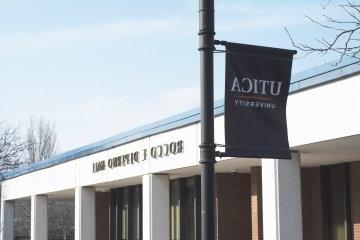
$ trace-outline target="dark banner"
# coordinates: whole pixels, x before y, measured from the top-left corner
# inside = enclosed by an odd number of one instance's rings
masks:
[[[226,68],[225,91],[225,134],[226,156],[241,157],[268,158],[291,159],[288,140],[286,116],[286,105],[290,82],[293,55],[297,52],[290,50],[264,47],[232,43],[226,43]]]

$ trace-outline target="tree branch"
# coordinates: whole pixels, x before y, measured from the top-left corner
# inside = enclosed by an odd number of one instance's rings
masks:
[[[319,39],[317,38],[314,39],[315,45],[300,43],[295,42],[293,38],[287,28],[285,28],[287,34],[293,46],[302,52],[306,56],[315,53],[325,55],[332,52],[340,55],[340,58],[336,64],[342,61],[345,56],[346,56],[360,60],[359,54],[360,50],[360,40],[359,36],[360,28],[360,5],[349,1],[347,3],[342,5],[339,5],[342,9],[352,20],[342,20],[336,19],[325,14],[323,14],[324,20],[325,18],[325,23],[315,20],[311,16],[304,15],[308,20],[326,31],[331,33],[334,36],[326,38],[323,37]],[[322,8],[326,8],[331,1],[329,0]]]

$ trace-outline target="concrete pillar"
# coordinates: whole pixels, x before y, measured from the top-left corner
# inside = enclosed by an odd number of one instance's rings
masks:
[[[75,240],[95,240],[95,232],[96,227],[95,220],[95,188],[91,187],[76,187],[75,190]]]
[[[15,205],[13,201],[2,201],[1,204],[1,227],[0,232],[1,232],[0,236],[0,240],[13,240],[14,238],[14,221]]]
[[[169,208],[169,175],[161,175],[149,174],[143,176],[143,184],[142,188],[143,190],[143,240],[155,240],[170,239],[170,228],[169,221],[170,223]]]
[[[31,196],[31,240],[47,240],[48,238],[48,197],[44,195],[33,195],[35,196]]]
[[[303,240],[302,229],[302,218],[301,195],[300,164],[300,157],[298,153],[292,153],[292,160],[270,159],[262,159],[262,181],[263,203],[263,228],[264,240]]]

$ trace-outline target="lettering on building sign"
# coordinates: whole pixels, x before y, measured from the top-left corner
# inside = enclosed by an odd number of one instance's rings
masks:
[[[123,167],[129,165],[131,165],[145,161],[150,157],[154,159],[157,159],[171,156],[172,155],[182,154],[184,151],[184,141],[178,140],[180,141],[167,143],[151,147],[150,149],[144,149],[130,153],[114,157],[107,160],[103,160],[93,163],[93,173],[95,173],[106,170],[106,168],[112,169],[118,167]]]

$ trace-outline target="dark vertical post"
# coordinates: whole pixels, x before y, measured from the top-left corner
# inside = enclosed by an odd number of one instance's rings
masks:
[[[214,140],[214,114],[213,63],[214,39],[214,0],[199,0],[199,40],[200,62],[201,94],[201,138],[200,153],[201,175],[201,240],[215,240],[214,211],[214,171],[215,157],[214,153],[215,149]]]

